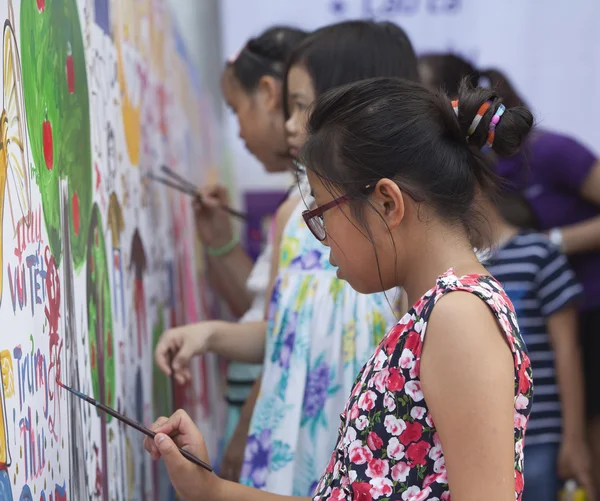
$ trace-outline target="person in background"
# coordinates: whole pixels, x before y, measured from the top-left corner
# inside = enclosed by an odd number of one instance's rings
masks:
[[[483,268],[473,250],[473,235],[481,234],[474,216],[476,195],[493,187],[493,175],[480,152],[501,103],[490,90],[461,88],[457,118],[448,97],[401,78],[376,78],[329,90],[317,100],[308,123],[309,138],[298,155],[306,170],[316,205],[304,212],[304,219],[316,238],[328,246],[339,276],[364,295],[401,286],[414,306],[379,344],[359,374],[341,415],[336,445],[312,499],[328,501],[381,499],[411,501],[456,500],[521,501],[523,486],[523,443],[532,396],[532,376],[530,364],[511,303],[498,282]],[[206,451],[201,434],[182,410],[170,418],[160,418],[153,426],[157,436],[144,442],[153,459],[163,458],[175,489],[188,501],[205,500],[290,501],[294,498],[274,495],[222,480],[187,461],[175,446],[176,442],[206,460]],[[532,126],[533,117],[525,107],[508,109],[496,128],[493,149],[499,155],[513,155]],[[321,325],[322,336],[327,338],[329,325]]]
[[[212,283],[235,315],[241,316],[238,323],[210,321],[170,329],[162,335],[156,349],[158,366],[167,374],[171,373],[170,367],[160,355],[163,348],[173,341],[181,347],[173,361],[174,369],[188,365],[185,338],[201,339],[208,333],[234,330],[243,336],[248,324],[256,323],[265,327],[264,316],[272,248],[271,235],[256,261],[253,265],[234,234],[229,215],[218,207],[228,203],[227,189],[216,185],[202,192],[202,202],[195,202],[196,224],[199,236],[207,248],[208,262],[207,267]],[[285,144],[282,104],[282,74],[286,60],[293,48],[307,35],[304,31],[284,26],[274,26],[256,38],[250,39],[238,54],[227,62],[221,81],[223,93],[228,107],[236,114],[239,124],[239,134],[249,151],[259,159],[268,173],[291,170],[293,166]],[[238,481],[242,464],[249,424],[257,393],[251,391],[261,371],[261,365],[229,362],[227,372],[227,388],[228,416],[223,442],[226,446],[219,470],[222,477]],[[176,372],[179,382],[184,383],[190,376],[189,371],[183,376]]]
[[[566,255],[578,281],[583,285],[584,294],[578,305],[579,317],[578,327],[583,359],[586,408],[587,412],[587,431],[593,454],[592,476],[596,483],[596,492],[600,494],[600,365],[597,360],[600,355],[600,161],[591,151],[570,137],[539,128],[530,138],[521,152],[510,158],[495,158],[495,172],[504,180],[503,195],[514,200],[503,214],[508,220],[524,228],[534,228],[546,233],[552,243]],[[459,82],[466,75],[474,85],[488,80],[507,106],[517,106],[524,102],[504,75],[496,70],[479,71],[470,64],[457,56],[449,54],[427,54],[419,59],[419,69],[424,82],[434,87],[443,87],[450,95],[454,95]]]
[[[496,202],[489,200],[485,205],[485,216],[491,228],[492,247],[480,254],[481,263],[501,284],[514,305],[522,335],[528,350],[535,382],[535,398],[532,407],[524,450],[526,465],[523,501],[556,501],[561,485],[560,479],[576,479],[586,490],[590,500],[595,499],[589,448],[585,438],[585,412],[583,376],[581,354],[578,339],[576,302],[584,292],[562,252],[549,241],[546,235],[532,230],[522,230],[506,222],[496,204],[504,203],[501,199]]]

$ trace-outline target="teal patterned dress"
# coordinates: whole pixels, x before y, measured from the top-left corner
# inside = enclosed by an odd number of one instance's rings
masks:
[[[336,278],[336,270],[329,262],[329,249],[316,240],[303,221],[304,202],[300,202],[287,223],[282,240],[278,275],[269,307],[267,338],[261,391],[252,418],[241,478],[241,483],[283,495],[311,496],[334,448],[340,416],[357,375],[389,328],[397,322],[396,311],[392,308],[400,297],[397,290],[371,295],[363,295],[356,292],[345,282]]]

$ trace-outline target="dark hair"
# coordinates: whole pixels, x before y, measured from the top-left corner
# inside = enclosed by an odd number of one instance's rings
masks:
[[[429,83],[436,88],[441,89],[451,97],[457,97],[461,81],[466,78],[473,87],[483,86],[483,80],[487,79],[497,95],[501,96],[506,107],[526,106],[525,102],[520,97],[509,80],[503,73],[496,69],[478,70],[468,61],[454,54],[446,54],[432,53],[423,55],[419,59],[419,64],[424,64],[431,72],[432,79]]]
[[[481,245],[481,230],[474,222],[478,212],[474,200],[479,189],[488,190],[494,187],[495,177],[481,150],[487,140],[490,121],[503,100],[490,89],[473,88],[465,79],[459,89],[458,117],[448,97],[438,91],[430,91],[420,84],[396,78],[375,78],[345,86],[326,93],[315,102],[308,124],[309,138],[301,152],[301,161],[328,184],[342,188],[350,197],[352,210],[358,219],[364,221],[362,211],[368,196],[364,187],[373,186],[382,178],[393,179],[416,200],[427,204],[448,221],[462,224],[475,245]],[[506,110],[496,128],[493,150],[500,156],[509,156],[516,153],[532,127],[534,118],[527,108],[517,107]],[[467,132],[481,105],[488,101],[492,102],[474,133],[467,140]]]
[[[308,33],[299,29],[283,26],[273,26],[256,38],[251,38],[242,49],[234,60],[227,63],[227,67],[232,67],[235,76],[243,88],[248,92],[254,91],[263,76],[268,75],[278,78],[282,77],[286,61],[294,47],[306,37]]]
[[[302,65],[310,75],[317,96],[334,87],[373,77],[399,77],[418,81],[417,59],[411,43],[405,32],[398,26],[390,22],[358,21],[346,21],[321,28],[308,37],[293,50],[287,62],[285,76],[293,65]],[[284,96],[287,95],[287,78],[284,78]],[[288,116],[287,102],[284,98],[284,114]]]

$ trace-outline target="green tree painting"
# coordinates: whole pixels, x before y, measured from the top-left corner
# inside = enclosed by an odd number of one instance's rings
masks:
[[[59,179],[68,179],[71,243],[74,268],[76,272],[80,270],[86,259],[87,236],[92,206],[92,176],[89,101],[84,48],[76,0],[55,0],[43,2],[43,8],[39,8],[39,2],[25,0],[21,2],[20,20],[23,84],[29,138],[35,166],[34,170],[42,198],[43,211],[51,250],[58,266],[62,255],[60,224]]]

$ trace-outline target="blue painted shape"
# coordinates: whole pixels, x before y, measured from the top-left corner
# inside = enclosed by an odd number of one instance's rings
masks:
[[[108,0],[95,0],[95,22],[107,35],[111,36],[110,21],[110,16]]]

